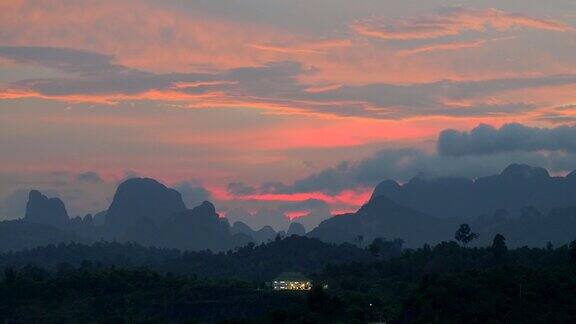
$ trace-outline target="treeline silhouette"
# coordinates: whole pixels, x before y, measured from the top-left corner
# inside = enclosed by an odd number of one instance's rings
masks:
[[[76,267],[86,261],[103,266],[112,266],[132,268],[145,266],[164,273],[187,274],[213,278],[236,278],[246,280],[271,280],[280,273],[286,271],[297,271],[307,273],[321,271],[326,264],[335,264],[356,261],[369,261],[376,258],[367,250],[348,243],[340,245],[325,243],[315,239],[295,235],[283,239],[279,237],[269,243],[257,245],[253,243],[226,252],[198,251],[184,251],[143,246],[135,243],[98,242],[89,245],[75,243],[51,245],[15,252],[0,254],[0,268],[12,267],[19,268],[32,264],[53,270],[60,264],[66,263]],[[401,244],[386,245],[387,240],[378,240],[381,253],[389,256],[400,253]]]
[[[166,322],[343,323],[385,322],[390,323],[566,323],[576,320],[576,243],[555,247],[550,244],[541,248],[507,249],[505,237],[496,235],[491,246],[470,248],[452,241],[414,249],[398,250],[398,241],[377,240],[361,248],[350,245],[331,245],[312,239],[295,236],[261,245],[251,245],[226,253],[190,252],[142,247],[136,244],[98,243],[91,245],[71,244],[47,247],[2,255],[3,278],[0,284],[0,294],[6,301],[0,305],[0,320],[19,322],[38,320],[56,322],[75,322],[84,320],[108,322]],[[286,269],[301,271],[312,278],[316,286],[308,293],[273,292],[265,282]],[[291,261],[275,266],[283,258]],[[217,271],[218,267],[234,269]]]
[[[230,280],[211,281],[198,279],[193,276],[162,275],[146,268],[138,269],[124,269],[96,266],[89,262],[84,262],[78,269],[64,264],[52,272],[33,266],[27,266],[18,270],[7,269],[0,285],[0,292],[3,301],[0,305],[0,319],[4,322],[28,323],[37,321],[54,323],[65,322],[74,323],[83,321],[109,323],[140,322],[175,322],[218,321],[230,318],[258,318],[266,315],[269,310],[297,307],[305,303],[305,295],[279,295],[269,291],[258,290],[246,283]]]

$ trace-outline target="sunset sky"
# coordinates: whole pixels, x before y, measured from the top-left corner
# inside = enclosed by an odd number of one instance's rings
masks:
[[[546,167],[554,174],[564,174],[576,169],[576,61],[576,0],[396,0],[339,0],[43,1],[1,0],[0,5],[0,218],[21,218],[28,190],[34,187],[64,200],[72,217],[106,210],[119,181],[132,176],[151,177],[180,190],[189,208],[205,199],[214,201],[219,212],[234,219],[248,219],[254,227],[270,223],[281,228],[286,217],[309,216],[308,227],[332,213],[353,211],[368,198],[374,185],[388,178],[403,182],[417,175],[436,176],[449,175],[475,177],[496,173],[513,161]]]

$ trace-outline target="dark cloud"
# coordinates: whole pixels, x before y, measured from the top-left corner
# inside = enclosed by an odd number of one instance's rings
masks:
[[[184,82],[214,81],[215,76],[202,73],[186,73],[156,74],[132,69],[112,63],[112,56],[72,49],[47,47],[0,47],[0,57],[17,62],[49,67],[77,75],[74,77],[25,80],[13,83],[12,88],[23,90],[31,90],[47,96],[95,95],[136,94],[152,90],[161,90],[171,88],[175,83]]]
[[[569,172],[576,169],[576,127],[562,126],[550,129],[533,128],[517,124],[512,124],[496,129],[482,124],[469,133],[461,133],[451,130],[443,131],[439,137],[438,144],[439,153],[410,148],[402,149],[382,149],[372,156],[358,161],[344,161],[334,166],[295,181],[291,184],[274,183],[274,185],[264,184],[258,189],[263,192],[274,193],[321,192],[331,195],[335,195],[345,190],[361,187],[372,187],[384,180],[391,179],[403,182],[415,176],[437,177],[442,176],[461,176],[474,178],[498,173],[511,163],[522,163],[544,167],[553,172]]]
[[[192,208],[198,206],[204,201],[212,201],[212,194],[197,181],[193,180],[190,181],[180,182],[173,187],[180,193],[184,202],[188,208]]]
[[[272,226],[276,231],[287,230],[290,222],[289,218],[280,210],[272,208],[263,208],[251,213],[241,208],[237,208],[227,212],[226,217],[232,224],[237,221],[241,221],[249,226],[254,230],[258,230],[267,225]]]
[[[438,139],[438,151],[440,155],[449,156],[481,155],[519,151],[529,152],[542,151],[561,151],[573,153],[576,152],[576,127],[572,126],[560,126],[553,128],[546,128],[528,127],[521,124],[507,124],[498,129],[488,125],[480,125],[468,132],[466,131],[461,132],[456,130],[450,129],[442,131]]]
[[[275,206],[265,207],[259,208],[252,212],[250,212],[243,208],[235,208],[226,212],[226,217],[232,224],[237,221],[241,221],[256,230],[268,225],[272,226],[276,230],[287,230],[290,222],[288,215],[292,214],[292,217],[299,216],[294,221],[302,224],[307,230],[311,230],[324,220],[331,216],[330,209],[327,203],[321,200],[315,199],[308,199],[303,201],[293,202],[288,202]]]
[[[258,191],[253,187],[241,182],[234,182],[228,184],[227,189],[228,193],[229,193],[235,196],[244,196],[254,194]]]
[[[282,193],[311,192],[323,192],[332,195],[338,194],[344,190],[356,188],[360,186],[373,186],[383,179],[390,178],[404,178],[416,173],[420,172],[426,168],[423,162],[431,159],[432,157],[422,151],[414,149],[386,149],[378,152],[372,157],[359,161],[344,161],[333,167],[327,168],[319,172],[298,180],[290,185],[262,186],[261,190],[265,192]]]
[[[327,203],[321,200],[315,199],[309,199],[299,202],[293,202],[282,205],[277,208],[284,213],[295,212],[301,212],[305,214],[291,221],[301,223],[305,227],[307,231],[311,230],[317,226],[323,221],[331,216],[330,208]]]
[[[306,210],[321,209],[329,207],[323,200],[315,199],[307,199],[302,201],[296,202],[292,202],[284,204],[277,208],[283,212],[299,211]]]
[[[99,183],[103,182],[103,181],[99,174],[95,172],[91,171],[81,173],[76,176],[76,180],[78,181],[90,183]]]
[[[44,66],[71,73],[77,73],[83,75],[92,75],[98,73],[106,73],[122,69],[121,67],[111,64],[112,56],[96,53],[73,49],[64,48],[42,47],[0,47],[0,56],[13,62]]]
[[[311,93],[303,95],[308,99],[320,102],[338,100],[336,101],[349,102],[345,111],[339,111],[341,115],[351,114],[386,119],[403,117],[433,115],[460,117],[515,114],[537,108],[536,105],[523,102],[512,102],[497,104],[484,102],[483,97],[509,91],[576,84],[576,75],[551,75],[551,76],[524,78],[508,78],[477,81],[443,81],[428,83],[401,85],[386,84],[382,83],[359,86],[344,86],[333,90],[316,93]],[[479,100],[471,105],[463,107],[457,104],[447,103],[473,99]],[[337,112],[339,108],[335,106],[325,108]]]

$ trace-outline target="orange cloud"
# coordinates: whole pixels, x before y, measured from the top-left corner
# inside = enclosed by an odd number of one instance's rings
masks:
[[[146,71],[166,72],[217,71],[248,66],[256,66],[275,61],[298,61],[306,67],[313,67],[316,73],[298,76],[300,80],[312,86],[323,84],[365,84],[377,82],[408,83],[477,78],[480,74],[476,71],[467,75],[422,58],[398,59],[391,60],[397,50],[342,33],[329,37],[304,33],[298,34],[269,24],[263,25],[254,22],[238,21],[197,10],[188,12],[178,11],[157,3],[138,1],[106,2],[83,2],[41,1],[5,1],[0,12],[0,29],[9,32],[0,34],[0,44],[16,46],[44,46],[73,48],[113,55],[117,64]],[[502,71],[482,72],[494,77]],[[522,20],[517,18],[517,25]]]
[[[574,28],[563,23],[551,20],[541,19],[515,14],[508,13],[495,9],[482,9],[478,10],[457,8],[450,8],[436,16],[423,16],[400,20],[384,20],[373,19],[356,22],[350,26],[359,35],[386,40],[407,40],[428,39],[458,35],[465,31],[486,31],[488,26],[501,31],[516,27],[538,29],[559,32],[573,32]]]
[[[0,29],[13,31],[0,35],[0,42],[6,45],[67,47],[114,54],[118,63],[135,68],[160,72],[173,71],[188,71],[200,69],[224,69],[256,64],[273,60],[277,57],[272,53],[264,51],[256,51],[247,44],[270,43],[277,41],[294,42],[294,37],[288,33],[273,28],[234,22],[217,18],[205,13],[199,12],[187,14],[156,5],[140,1],[104,2],[32,1],[10,1],[3,3],[3,7],[0,11]]]
[[[442,44],[438,44],[421,47],[399,51],[398,54],[401,56],[406,56],[419,54],[439,51],[456,50],[474,48],[480,47],[487,42],[484,40],[477,40],[479,41],[462,42],[458,42]]]
[[[283,53],[288,54],[328,54],[327,50],[338,48],[346,48],[352,46],[352,40],[342,39],[340,40],[336,39],[334,40],[329,40],[313,41],[305,42],[298,44],[282,44],[276,45],[256,44],[250,45],[253,47],[260,50],[267,51]]]
[[[435,44],[419,47],[399,51],[397,55],[403,56],[407,56],[440,51],[449,51],[465,49],[476,48],[480,47],[490,42],[500,41],[513,39],[515,37],[507,37],[503,38],[499,38],[487,40],[483,40],[467,41],[447,43]]]

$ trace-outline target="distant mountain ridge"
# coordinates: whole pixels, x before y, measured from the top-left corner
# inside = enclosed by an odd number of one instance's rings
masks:
[[[202,250],[225,251],[248,244],[273,241],[278,236],[304,235],[335,243],[349,242],[365,247],[377,238],[402,239],[409,248],[452,239],[455,229],[462,223],[469,223],[481,236],[474,244],[488,244],[497,232],[506,236],[510,245],[542,245],[551,240],[554,244],[563,244],[576,238],[576,171],[564,177],[551,177],[546,169],[514,163],[497,175],[479,178],[475,180],[451,177],[431,179],[417,177],[402,185],[390,180],[381,182],[375,189],[370,200],[356,212],[331,217],[309,232],[300,224],[292,222],[287,231],[276,232],[270,225],[254,230],[240,221],[231,226],[227,219],[219,216],[214,205],[207,201],[191,209],[187,209],[179,192],[147,177],[130,179],[119,185],[109,208],[101,213],[70,219],[63,202],[57,198],[49,198],[36,190],[30,191],[25,217],[13,222],[0,222],[0,251],[28,248],[36,245],[75,242],[92,242],[100,240],[124,242],[137,242],[144,245],[189,250]]]
[[[191,209],[187,209],[179,192],[164,185],[156,180],[148,178],[132,178],[121,183],[117,189],[110,207],[104,212],[99,213],[94,217],[88,214],[83,218],[69,218],[64,203],[58,198],[49,198],[36,190],[30,191],[25,217],[21,220],[12,222],[0,222],[0,232],[12,233],[0,239],[0,252],[6,249],[15,250],[35,246],[34,242],[41,244],[50,244],[75,242],[91,242],[103,239],[108,241],[137,242],[144,245],[189,250],[201,250],[224,251],[253,242],[259,243],[272,241],[277,235],[285,236],[285,232],[276,232],[271,226],[266,226],[256,232],[246,225],[238,224],[231,228],[228,220],[219,216],[214,205],[207,201]],[[303,226],[291,227],[292,231],[302,234]]]
[[[390,239],[400,238],[410,247],[452,239],[454,232],[460,223],[471,223],[474,231],[480,232],[480,239],[474,243],[484,245],[490,244],[493,236],[500,233],[509,238],[510,246],[535,245],[541,246],[550,241],[556,244],[564,244],[576,238],[576,171],[564,177],[551,177],[546,169],[520,164],[511,164],[498,175],[479,178],[475,180],[463,178],[447,177],[432,179],[417,177],[403,185],[391,180],[382,181],[375,189],[369,201],[356,212],[333,217],[323,222],[307,235],[326,241],[338,243],[347,242],[362,244],[359,240],[367,242],[379,237]]]
[[[70,220],[64,204],[59,198],[49,198],[41,193],[37,190],[30,190],[24,218],[25,222],[40,224],[51,225],[59,227],[64,225]]]
[[[399,238],[405,241],[407,246],[418,246],[431,241],[437,241],[443,237],[448,237],[451,223],[398,204],[382,195],[376,195],[371,198],[369,202],[364,205],[355,213],[350,213],[336,216],[324,221],[316,228],[310,232],[308,236],[335,243],[354,242],[361,245],[368,244],[377,238],[395,239]]]
[[[553,208],[547,213],[543,213],[537,209],[532,207],[526,207],[515,213],[510,212],[506,210],[497,210],[491,215],[483,215],[471,222],[471,226],[480,234],[479,240],[475,243],[479,245],[489,245],[495,234],[500,233],[504,234],[510,246],[520,247],[521,246],[544,246],[548,243],[558,246],[565,244],[576,239],[576,206],[566,207]]]
[[[106,214],[106,225],[117,230],[124,230],[128,227],[143,219],[154,224],[159,224],[167,220],[170,215],[186,210],[186,207],[179,192],[173,189],[167,187],[154,179],[146,178],[133,178],[125,181],[120,184],[117,189],[112,202]]]
[[[274,240],[279,234],[281,237],[286,236],[290,236],[294,235],[299,236],[305,236],[306,232],[304,227],[302,224],[295,222],[290,223],[289,229],[286,233],[282,231],[277,232],[270,226],[265,226],[258,230],[255,230],[243,222],[237,220],[232,226],[232,232],[236,234],[242,234],[246,235],[250,237],[257,243],[265,243]]]
[[[400,204],[440,218],[454,218],[471,219],[482,214],[490,214],[499,209],[518,210],[524,207],[531,206],[545,212],[557,207],[576,206],[576,170],[565,177],[551,177],[546,169],[522,164],[512,164],[506,168],[498,175],[483,177],[474,180],[466,178],[444,177],[429,179],[421,177],[415,177],[405,184],[401,185],[392,180],[383,181],[375,188],[372,197],[383,195]]]

